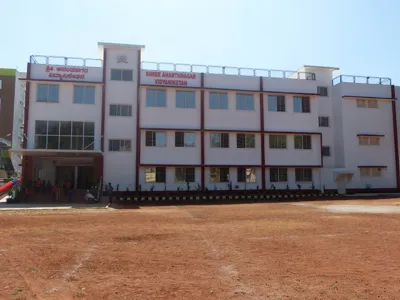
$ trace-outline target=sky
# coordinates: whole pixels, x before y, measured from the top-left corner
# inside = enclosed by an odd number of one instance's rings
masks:
[[[98,41],[146,45],[143,60],[151,61],[246,67],[254,68],[296,70],[304,65],[320,65],[340,68],[339,74],[391,77],[394,84],[400,85],[400,1],[396,0],[205,0],[198,1],[192,0],[50,0],[0,0],[0,68],[16,68],[20,71],[26,71],[26,64],[32,54],[40,55],[99,58]]]

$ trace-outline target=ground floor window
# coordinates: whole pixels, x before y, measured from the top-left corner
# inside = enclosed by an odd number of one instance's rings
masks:
[[[381,168],[367,167],[363,167],[361,168],[360,169],[360,176],[363,177],[381,177],[382,173],[382,169]]]
[[[151,168],[146,168],[145,171],[145,182],[148,183],[165,183],[166,181],[166,168],[164,167],[153,167]]]
[[[237,177],[238,182],[255,183],[256,181],[256,169],[254,168],[238,168],[237,171]]]
[[[287,168],[270,168],[270,182],[287,182],[288,180],[288,172]]]
[[[178,182],[195,182],[195,168],[175,168],[175,181]]]
[[[229,182],[229,168],[211,168],[210,173],[210,181],[213,182]]]
[[[310,182],[313,180],[312,177],[312,169],[310,168],[297,168],[295,169],[295,173],[296,181],[299,182]]]

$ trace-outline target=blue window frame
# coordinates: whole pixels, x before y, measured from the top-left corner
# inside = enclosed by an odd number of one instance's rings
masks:
[[[74,98],[73,103],[78,104],[95,104],[95,87],[93,86],[81,86],[77,85],[75,86],[74,87]]]
[[[212,109],[228,109],[228,95],[227,93],[215,92],[210,92],[209,95],[209,108]]]
[[[191,91],[177,91],[176,94],[176,107],[179,108],[195,108],[195,92]]]
[[[151,89],[147,89],[146,92],[146,106],[151,107],[166,107],[166,90],[159,90]]]
[[[37,102],[55,103],[59,102],[59,85],[49,84],[38,84],[37,87]]]

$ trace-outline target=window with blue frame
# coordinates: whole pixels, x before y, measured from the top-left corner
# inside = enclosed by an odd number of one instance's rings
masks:
[[[195,92],[191,91],[177,91],[176,94],[176,107],[179,108],[195,108]]]
[[[59,85],[49,84],[38,84],[37,87],[37,102],[55,103],[59,102]]]
[[[151,107],[166,107],[166,90],[151,89],[147,89],[146,92],[146,106]]]
[[[227,93],[215,92],[210,92],[209,95],[209,108],[212,109],[228,109],[228,95]]]
[[[255,109],[254,102],[254,96],[250,94],[236,94],[236,110],[253,110]]]
[[[310,98],[308,97],[300,97],[296,96],[294,97],[293,98],[294,108],[294,112],[306,113],[310,113],[311,112],[310,107]]]
[[[75,85],[74,88],[74,98],[73,103],[78,104],[95,104],[95,87],[93,86],[85,86]]]

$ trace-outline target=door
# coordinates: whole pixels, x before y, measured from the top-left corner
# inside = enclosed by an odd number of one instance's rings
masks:
[[[57,166],[56,169],[56,180],[58,184],[67,182],[68,180],[71,184],[71,188],[75,188],[74,184],[75,174],[75,167],[73,166]]]
[[[79,165],[78,170],[77,189],[88,189],[94,184],[93,179],[94,181],[94,168],[91,166],[80,166]]]

